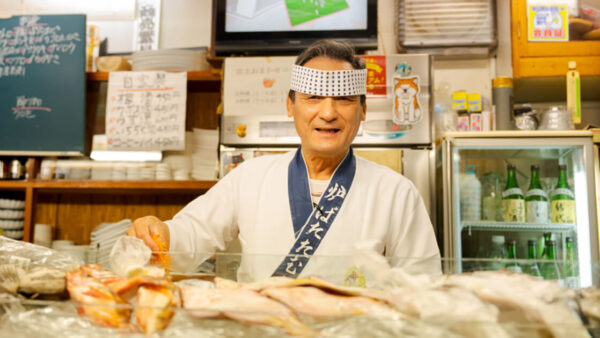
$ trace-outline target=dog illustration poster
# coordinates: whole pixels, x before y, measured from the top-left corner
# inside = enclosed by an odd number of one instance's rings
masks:
[[[393,94],[394,98],[393,113],[393,122],[400,125],[410,125],[418,123],[422,119],[423,113],[419,99],[420,95],[420,81],[419,76],[416,75],[412,76],[394,76],[393,81]]]

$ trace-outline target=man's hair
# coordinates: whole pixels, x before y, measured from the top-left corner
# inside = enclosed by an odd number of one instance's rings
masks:
[[[295,64],[302,66],[312,59],[318,57],[324,56],[332,59],[346,61],[350,63],[354,69],[365,69],[365,61],[361,58],[355,56],[354,48],[347,42],[325,39],[323,40],[318,40],[305,49],[296,59]],[[295,90],[290,90],[288,94],[293,103],[295,99]],[[360,103],[363,104],[366,100],[366,95],[360,95]]]

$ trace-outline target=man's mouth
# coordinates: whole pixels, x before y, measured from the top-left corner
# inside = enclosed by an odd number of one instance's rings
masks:
[[[340,131],[340,129],[336,128],[316,128],[317,131],[320,132],[333,133],[331,134],[336,133]]]

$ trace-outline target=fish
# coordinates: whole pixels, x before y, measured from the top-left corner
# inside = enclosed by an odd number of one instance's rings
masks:
[[[41,294],[52,295],[61,294],[65,292],[65,280],[66,272],[55,269],[41,266],[39,266],[28,271],[22,275],[19,281],[19,291],[24,293],[31,294],[37,293]]]
[[[183,301],[183,306],[190,315],[200,318],[228,318],[248,324],[253,324],[277,327],[291,335],[309,337],[313,336],[317,333],[299,321],[290,309],[276,301],[261,295],[255,291],[240,288],[232,289],[201,288],[188,285],[180,285]]]
[[[384,303],[368,297],[358,296],[350,296],[330,293],[313,286],[300,286],[280,287],[282,286],[263,289],[260,294],[283,303],[294,311],[300,318],[319,322],[339,319],[350,316],[363,315],[369,315],[396,319],[405,318],[405,316]]]
[[[77,309],[79,314],[87,317],[93,322],[101,326],[119,328],[129,326],[129,322],[131,311],[129,304],[125,302],[119,297],[106,285],[80,269],[67,271],[66,278],[66,286],[72,300],[78,303]]]
[[[179,306],[180,300],[179,289],[173,284],[168,285],[154,284],[146,284],[140,286],[137,292],[137,306],[135,309],[135,314],[137,322],[142,329],[148,334],[163,330],[169,325],[175,313],[175,308]]]

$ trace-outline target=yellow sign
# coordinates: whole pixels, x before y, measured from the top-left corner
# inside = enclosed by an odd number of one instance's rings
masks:
[[[528,41],[568,41],[568,26],[567,5],[529,5],[527,14],[528,18]]]
[[[353,266],[348,269],[345,275],[344,282],[344,286],[364,287],[366,286],[365,279],[365,278],[361,271],[357,268]]]

